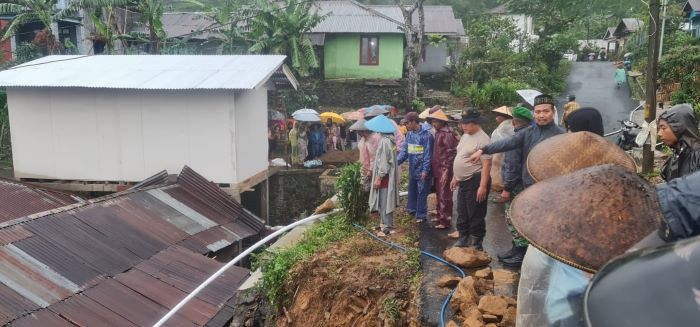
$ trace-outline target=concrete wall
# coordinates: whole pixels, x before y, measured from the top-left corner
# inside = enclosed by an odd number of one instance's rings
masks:
[[[165,169],[172,173],[178,173],[184,165],[188,165],[209,179],[219,183],[235,183],[267,168],[267,162],[265,89],[260,90],[240,99],[241,109],[236,108],[233,92],[195,91],[159,91],[56,88],[8,88],[8,96],[15,177],[26,178],[95,181],[139,181]],[[243,144],[241,151],[236,151],[237,144]]]
[[[401,79],[403,70],[403,34],[379,34],[379,58],[378,65],[360,65],[360,46],[361,34],[326,34],[324,49],[324,73],[325,79],[359,78],[376,79]]]
[[[326,169],[292,169],[281,171],[271,177],[269,181],[269,225],[273,226],[280,225],[287,225],[296,219],[305,211],[309,214],[326,199],[321,197],[320,190],[320,182],[319,178]]]
[[[417,71],[420,73],[442,73],[446,72],[449,65],[448,62],[449,52],[446,41],[436,46],[428,44],[425,48],[425,61],[420,61],[417,67]]]

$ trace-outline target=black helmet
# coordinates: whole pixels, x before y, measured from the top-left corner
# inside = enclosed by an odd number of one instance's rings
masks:
[[[572,101],[576,100],[576,95],[574,94],[569,94],[568,97],[568,101]]]

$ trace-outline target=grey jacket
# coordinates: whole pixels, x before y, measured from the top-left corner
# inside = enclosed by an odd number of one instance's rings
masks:
[[[565,131],[552,123],[543,127],[538,125],[528,127],[517,133],[511,137],[489,144],[482,149],[484,154],[494,154],[519,149],[521,150],[522,174],[523,185],[525,188],[535,183],[533,179],[526,168],[526,159],[530,152],[537,144],[550,137],[565,133]]]
[[[674,106],[662,114],[659,119],[667,122],[678,139],[678,143],[673,149],[673,155],[667,160],[662,168],[661,173],[662,178],[666,181],[670,181],[675,178],[681,177],[700,170],[700,133],[698,130],[698,122],[695,116],[693,108],[687,104],[681,104]]]

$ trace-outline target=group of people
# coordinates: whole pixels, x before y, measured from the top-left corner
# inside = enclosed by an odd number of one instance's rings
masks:
[[[290,123],[288,137],[289,140],[291,160],[293,164],[301,164],[308,160],[317,159],[327,152],[337,150],[344,151],[346,147],[347,129],[345,125],[332,122],[329,118],[325,125],[318,123],[310,123],[298,121]]]

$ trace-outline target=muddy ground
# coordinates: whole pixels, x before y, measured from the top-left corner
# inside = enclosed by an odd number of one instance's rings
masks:
[[[418,289],[420,282],[419,255],[417,251],[418,230],[412,219],[400,210],[396,220],[397,233],[389,236],[389,240],[414,249],[408,253],[391,248],[361,232],[332,246],[308,260],[297,265],[293,270],[287,290],[292,297],[277,319],[276,326],[419,326],[419,311],[420,307]]]

